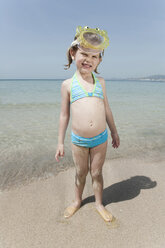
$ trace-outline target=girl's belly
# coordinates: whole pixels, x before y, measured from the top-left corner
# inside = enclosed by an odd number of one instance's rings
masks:
[[[102,99],[95,97],[86,97],[76,101],[71,105],[72,115],[72,131],[76,134],[83,137],[88,138],[95,136],[99,134],[105,130],[106,126],[106,118],[104,101]]]

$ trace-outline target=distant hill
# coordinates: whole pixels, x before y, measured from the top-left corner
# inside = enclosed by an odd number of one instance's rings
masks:
[[[151,75],[151,76],[139,78],[141,80],[148,80],[161,81],[165,81],[165,75]]]
[[[161,82],[165,82],[165,75],[153,75],[145,77],[141,77],[135,78],[136,77],[126,78],[112,78],[109,80],[118,81],[116,80],[125,81],[129,81],[127,80],[136,81],[150,81]]]

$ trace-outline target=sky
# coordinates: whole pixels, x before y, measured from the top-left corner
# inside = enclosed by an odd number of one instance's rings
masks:
[[[140,77],[159,74],[165,75],[165,0],[159,0],[84,0],[82,1],[70,0],[0,0],[0,79],[23,78],[27,78],[56,79],[60,78],[64,79],[72,76],[76,68],[74,63],[69,70],[64,70],[64,66],[67,62],[66,52],[74,37],[78,25],[83,27],[88,26],[92,28],[98,28],[106,30],[110,39],[110,46],[105,50],[105,54],[103,60],[99,66],[98,70],[103,78],[113,78]]]

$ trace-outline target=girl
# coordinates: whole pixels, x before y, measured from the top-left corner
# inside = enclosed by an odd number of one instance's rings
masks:
[[[105,82],[103,78],[94,76],[93,71],[97,73],[97,67],[101,61],[104,50],[109,45],[109,40],[106,31],[79,26],[76,31],[76,36],[68,51],[68,62],[67,69],[74,60],[77,69],[73,77],[64,81],[61,87],[61,93],[62,99],[59,126],[58,144],[55,157],[57,162],[59,162],[59,157],[64,157],[64,139],[70,116],[70,107],[71,105],[72,117],[72,131],[71,135],[72,145],[72,154],[76,169],[75,182],[75,201],[65,210],[64,215],[65,218],[69,218],[80,208],[82,200],[82,196],[88,171],[90,171],[95,198],[96,209],[105,221],[112,221],[113,217],[111,213],[102,205],[103,182],[102,169],[106,155],[108,134],[106,124],[107,123],[111,133],[113,147],[118,149],[120,142],[113,117],[106,94]]]

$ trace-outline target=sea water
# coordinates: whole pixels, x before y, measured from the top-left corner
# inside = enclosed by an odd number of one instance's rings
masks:
[[[26,183],[34,179],[53,176],[62,171],[74,165],[72,160],[70,134],[71,130],[71,123],[69,123],[65,138],[65,156],[58,164],[54,158],[57,146],[61,96],[61,86],[62,80],[0,80],[0,189],[2,190]],[[120,159],[131,158],[144,160],[148,162],[161,161],[165,159],[165,89],[165,83],[161,82],[135,81],[110,81],[106,80],[106,89],[107,95],[120,138],[121,146],[117,149],[112,148],[110,131],[106,159]]]

